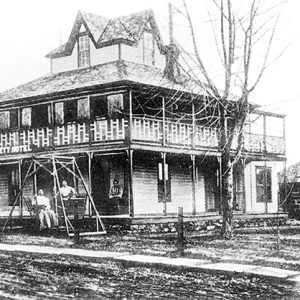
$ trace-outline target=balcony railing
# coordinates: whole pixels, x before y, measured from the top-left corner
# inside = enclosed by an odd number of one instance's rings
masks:
[[[128,121],[124,119],[99,119],[92,122],[74,123],[70,123],[63,125],[44,128],[26,129],[2,132],[0,134],[0,154],[7,154],[37,151],[43,151],[46,149],[53,149],[75,145],[93,144],[124,141],[128,132]],[[163,131],[163,121],[158,119],[133,117],[131,137],[133,142],[141,142],[172,147],[183,147],[191,149],[211,149],[218,150],[218,146],[219,134],[216,128],[194,125],[185,123],[166,120]],[[246,151],[253,153],[285,154],[284,138],[273,136],[265,136],[257,134],[246,133],[244,141]],[[236,139],[233,145],[233,150],[236,146]]]

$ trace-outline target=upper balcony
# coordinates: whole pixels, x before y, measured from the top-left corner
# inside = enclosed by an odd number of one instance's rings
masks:
[[[219,132],[217,128],[204,126],[166,119],[161,119],[148,116],[143,117],[132,115],[131,118],[118,118],[114,119],[102,118],[96,118],[94,121],[72,122],[62,125],[51,126],[35,128],[8,130],[0,132],[0,155],[12,155],[14,154],[58,150],[64,148],[74,148],[74,146],[79,146],[92,148],[104,144],[129,144],[150,145],[156,147],[165,147],[190,150],[214,151],[218,152],[219,142]],[[257,126],[262,132],[258,133],[254,125],[257,123],[251,121],[245,128],[244,141],[244,148],[247,153],[255,155],[277,155],[281,156],[285,154],[285,142],[283,134],[273,135],[266,130],[266,124],[270,116],[282,122],[282,116],[271,116],[261,115],[262,122],[263,126]],[[236,137],[233,142],[233,150],[238,146]],[[261,118],[259,116],[256,121]]]

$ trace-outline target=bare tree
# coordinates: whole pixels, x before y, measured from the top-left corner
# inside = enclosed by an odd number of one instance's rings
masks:
[[[199,49],[196,34],[196,28],[192,20],[186,0],[182,0],[184,9],[180,13],[187,19],[194,52],[190,57],[200,72],[199,82],[203,82],[209,91],[210,95],[215,101],[218,110],[220,135],[219,148],[221,152],[221,201],[223,217],[222,235],[226,238],[232,238],[233,200],[233,191],[232,174],[233,168],[240,160],[243,152],[245,123],[252,107],[249,103],[249,95],[254,91],[269,63],[270,52],[278,20],[272,8],[264,8],[259,0],[244,1],[241,9],[241,1],[227,0],[212,0],[218,17],[210,20],[213,30],[213,38],[217,48],[222,68],[222,87],[215,81],[213,76],[207,67]],[[256,51],[259,46],[259,56],[255,56]],[[238,146],[233,148],[233,140]]]

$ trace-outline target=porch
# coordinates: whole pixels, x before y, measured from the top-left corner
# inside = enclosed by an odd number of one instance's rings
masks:
[[[159,147],[176,148],[192,150],[209,150],[217,152],[219,144],[219,133],[218,128],[192,124],[184,122],[167,120],[163,120],[149,116],[141,117],[133,116],[131,126],[128,119],[123,118],[115,119],[98,119],[91,122],[84,122],[80,123],[74,122],[59,126],[55,126],[40,128],[35,128],[0,132],[0,155],[5,156],[10,156],[22,153],[50,152],[72,147],[77,146],[88,147],[92,148],[104,144],[136,144],[149,145]],[[266,133],[258,134],[245,131],[244,135],[245,151],[254,154],[262,154],[267,153],[273,155],[284,155],[285,151],[284,137],[268,135]],[[237,141],[233,141],[233,151],[237,146]]]

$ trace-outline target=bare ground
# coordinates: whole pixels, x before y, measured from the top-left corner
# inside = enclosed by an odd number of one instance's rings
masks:
[[[218,234],[212,233],[203,234],[191,233],[186,233],[185,237],[186,239],[185,256],[191,258],[208,259],[214,262],[232,262],[246,264],[251,264],[276,267],[287,269],[300,270],[300,227],[281,228],[279,250],[278,252],[278,238],[276,229],[260,230],[256,232],[236,232],[232,240],[223,240]],[[16,244],[22,244],[41,245],[61,247],[72,247],[96,250],[115,251],[143,254],[165,256],[177,256],[177,247],[176,249],[177,238],[176,233],[172,234],[112,234],[104,236],[80,238],[80,244],[75,244],[74,241],[65,236],[37,235],[20,233],[13,233],[4,235],[0,237],[0,242]]]

